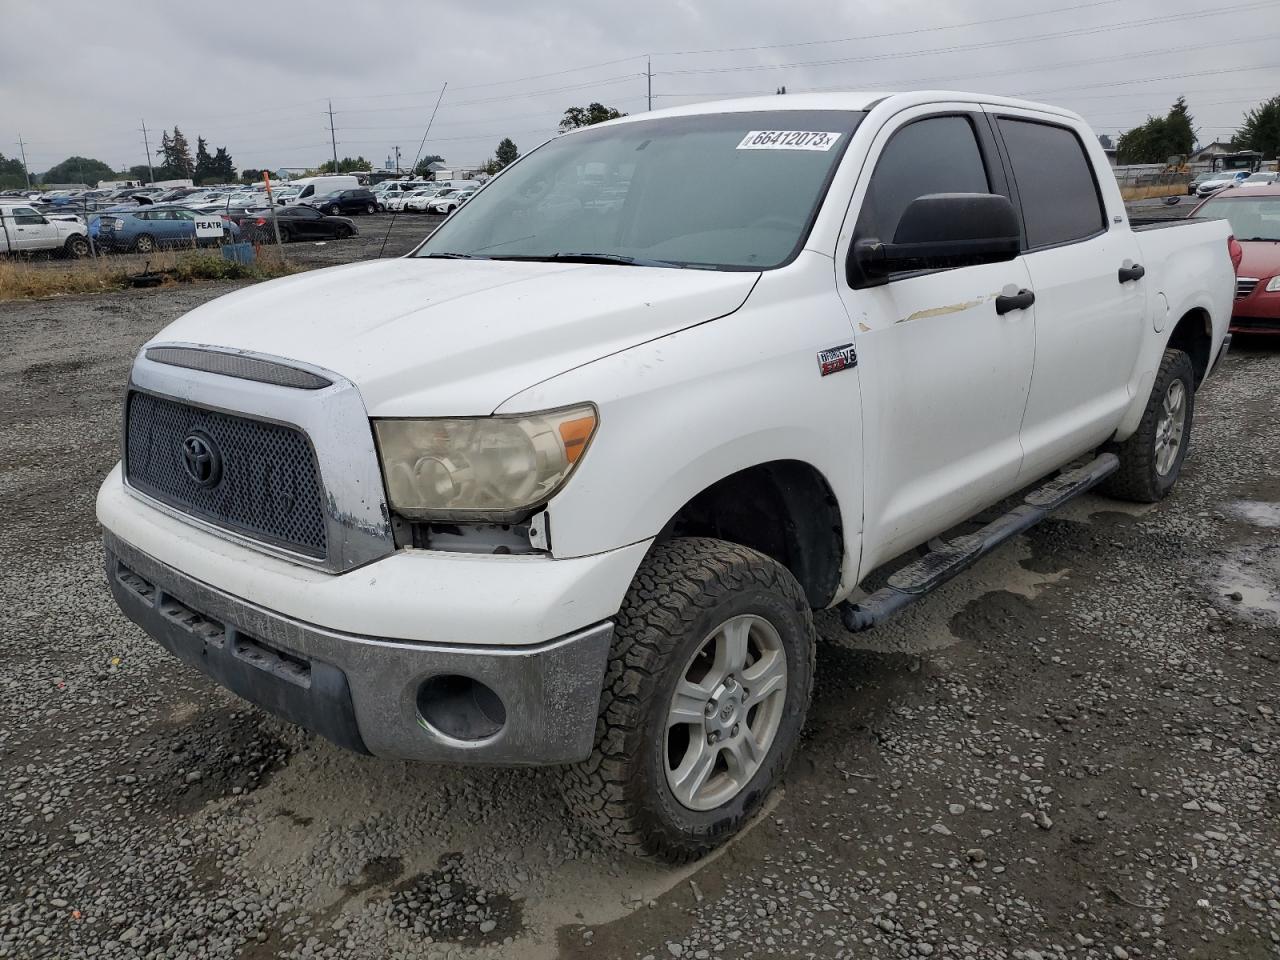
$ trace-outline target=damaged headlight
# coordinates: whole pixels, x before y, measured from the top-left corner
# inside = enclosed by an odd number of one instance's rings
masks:
[[[389,501],[394,511],[410,519],[446,519],[512,522],[523,518],[531,509],[546,502],[562,487],[585,452],[598,422],[594,406],[588,404],[541,413],[474,418],[408,419],[374,420],[374,427]]]

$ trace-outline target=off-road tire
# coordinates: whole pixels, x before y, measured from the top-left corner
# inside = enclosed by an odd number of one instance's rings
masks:
[[[684,538],[656,545],[640,566],[618,615],[602,695],[593,753],[585,762],[565,769],[561,784],[569,809],[608,843],[631,854],[670,863],[685,863],[702,856],[726,841],[758,810],[786,768],[797,745],[811,696],[817,637],[805,593],[790,572],[775,561],[749,548],[713,539]],[[693,653],[720,624],[740,614],[755,614],[768,620],[781,636],[787,660],[787,692],[781,725],[760,766],[744,790],[719,807],[703,812],[686,809],[672,795],[665,773],[665,726],[672,690]]]
[[[89,256],[91,251],[89,243],[87,238],[79,235],[74,235],[69,237],[64,244],[64,252],[67,257],[71,259],[81,259]]]
[[[1176,483],[1191,442],[1195,391],[1195,372],[1188,354],[1178,349],[1165,349],[1151,392],[1137,430],[1125,441],[1110,445],[1107,449],[1119,456],[1120,466],[1101,486],[1101,492],[1114,498],[1143,503],[1154,503],[1166,497]],[[1170,470],[1163,477],[1156,469],[1156,433],[1164,399],[1171,383],[1178,378],[1184,381],[1186,403],[1185,424],[1180,446]]]

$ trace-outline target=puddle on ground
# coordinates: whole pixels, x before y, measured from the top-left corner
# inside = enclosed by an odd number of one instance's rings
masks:
[[[1230,560],[1223,562],[1211,584],[1219,597],[1219,603],[1240,616],[1271,626],[1280,626],[1280,550],[1265,551],[1251,563]]]
[[[1230,510],[1239,517],[1254,525],[1267,528],[1280,528],[1280,503],[1263,501],[1254,501],[1243,500],[1233,502],[1230,506]]]

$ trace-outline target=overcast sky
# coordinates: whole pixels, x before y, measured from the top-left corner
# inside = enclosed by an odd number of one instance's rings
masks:
[[[178,125],[194,145],[197,134],[230,150],[237,167],[314,166],[331,155],[326,101],[332,97],[339,156],[364,156],[380,166],[398,143],[406,165],[415,156],[440,86],[449,85],[425,148],[458,165],[479,164],[505,135],[526,150],[552,135],[565,107],[597,100],[630,113],[646,110],[646,54],[652,54],[654,107],[787,90],[949,88],[1027,96],[1071,107],[1113,136],[1186,94],[1202,143],[1229,137],[1250,105],[1280,92],[1280,0],[783,0],[659,0],[641,5],[594,0],[563,0],[544,4],[496,0],[479,5],[356,0],[269,4],[224,0],[214,4],[128,0],[118,3],[0,0],[5,52],[0,57],[0,154],[16,156],[21,134],[31,170],[41,172],[72,154],[95,157],[122,169],[145,161],[140,124],[145,119],[155,150],[161,129]]]

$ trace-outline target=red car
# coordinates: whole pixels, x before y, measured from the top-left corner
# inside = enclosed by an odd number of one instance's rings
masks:
[[[1222,191],[1201,202],[1188,216],[1200,218],[1220,218],[1228,220],[1243,255],[1236,268],[1237,286],[1230,329],[1233,334],[1280,334],[1280,185],[1235,188]]]

